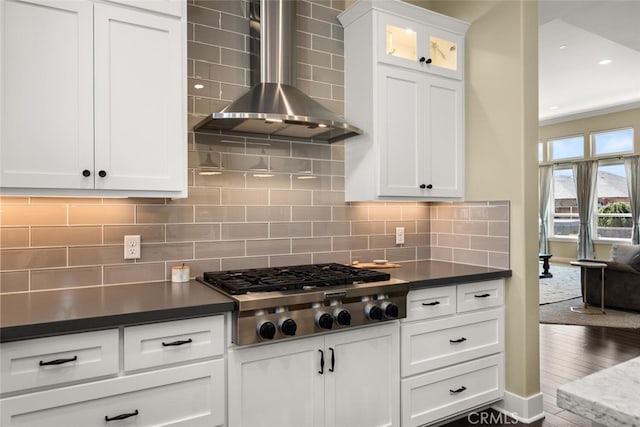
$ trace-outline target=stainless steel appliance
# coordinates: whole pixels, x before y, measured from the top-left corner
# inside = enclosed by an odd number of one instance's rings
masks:
[[[232,298],[236,303],[232,332],[234,344],[245,345],[278,340],[394,320],[406,317],[406,296],[409,290],[408,283],[390,278],[388,273],[333,263],[215,272],[205,272],[199,280]]]
[[[250,41],[252,68],[251,76],[253,87],[238,99],[219,112],[213,113],[194,126],[195,132],[227,132],[244,134],[249,133],[287,137],[301,138],[330,143],[361,134],[362,130],[348,123],[337,114],[329,110],[294,86],[296,65],[295,55],[296,13],[295,8],[296,2],[288,0],[251,0],[248,2],[250,23]]]

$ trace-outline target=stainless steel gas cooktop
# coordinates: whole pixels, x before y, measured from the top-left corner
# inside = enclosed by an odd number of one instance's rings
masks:
[[[234,313],[233,342],[240,346],[326,332],[398,319],[406,316],[406,295],[409,289],[408,283],[390,278],[388,273],[333,263],[214,272],[206,272],[199,280],[232,298],[237,303]]]

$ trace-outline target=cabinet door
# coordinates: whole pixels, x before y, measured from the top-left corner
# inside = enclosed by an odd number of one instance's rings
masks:
[[[183,70],[185,63],[181,21],[175,18],[151,14],[104,4],[95,4],[95,168],[97,172],[104,171],[105,176],[96,178],[96,189],[180,191],[184,188],[186,180],[186,128],[183,110]]]
[[[423,182],[425,139],[426,104],[423,81],[424,76],[418,72],[387,66],[380,64],[377,82],[379,97],[377,102],[376,135],[380,140],[379,160],[380,164],[379,189],[378,194],[382,196],[400,196],[419,197],[423,195],[420,186]]]
[[[0,186],[5,187],[42,188],[93,188],[93,67],[92,3],[88,1],[75,1],[37,0],[27,1],[8,0],[0,2],[0,142]],[[82,176],[83,169],[92,172],[89,177]]]
[[[422,190],[423,196],[437,198],[462,198],[464,194],[464,121],[463,86],[462,82],[439,77],[425,76],[425,82],[426,92],[424,96],[427,104],[426,122],[427,142],[425,163],[429,169],[424,173],[426,188]]]
[[[416,22],[421,18],[405,19],[398,16],[381,13],[376,13],[378,45],[377,49],[378,61],[415,70],[456,79],[462,79],[463,71],[463,36],[458,34],[428,25],[423,25]],[[423,10],[419,11],[427,14],[430,20],[440,20],[441,24],[446,26],[448,21],[453,21],[452,19],[441,15],[437,16],[430,11]]]
[[[327,420],[326,427],[354,427],[399,426],[399,332],[398,321],[326,336],[327,362],[325,376],[325,395]]]
[[[245,348],[239,348],[229,351],[228,376],[229,427],[236,427],[320,427],[324,425],[324,378],[328,367],[325,353],[324,374],[320,373],[321,350],[324,351],[324,337],[315,337]]]

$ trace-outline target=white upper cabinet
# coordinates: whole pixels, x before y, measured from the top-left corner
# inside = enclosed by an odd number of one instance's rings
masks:
[[[376,1],[360,0],[338,17],[345,27],[345,118],[363,129],[364,133],[345,142],[345,192],[347,201],[388,200],[459,200],[464,199],[464,84],[463,80],[464,36],[468,24],[397,0]]]
[[[8,0],[0,3],[0,20],[4,29],[0,35],[2,107],[0,111],[1,155],[0,187],[7,194],[93,196],[186,197],[187,174],[185,74],[186,60],[185,19],[129,6],[141,2],[95,3],[91,1]],[[184,1],[158,2],[149,4],[168,4],[184,8]]]
[[[428,21],[419,22],[414,18],[381,13],[376,15],[376,35],[379,61],[457,79],[462,79],[463,69],[463,40],[464,28],[461,28],[462,34],[442,29],[441,26],[450,27],[450,20],[446,17],[433,13],[431,17],[431,25],[423,23]]]

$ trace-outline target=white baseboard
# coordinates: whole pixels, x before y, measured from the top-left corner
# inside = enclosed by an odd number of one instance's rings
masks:
[[[494,404],[493,408],[498,411],[506,414],[514,418],[523,423],[528,424],[532,423],[544,417],[545,415],[543,411],[543,396],[541,392],[528,397],[524,397],[505,391],[504,399]]]

